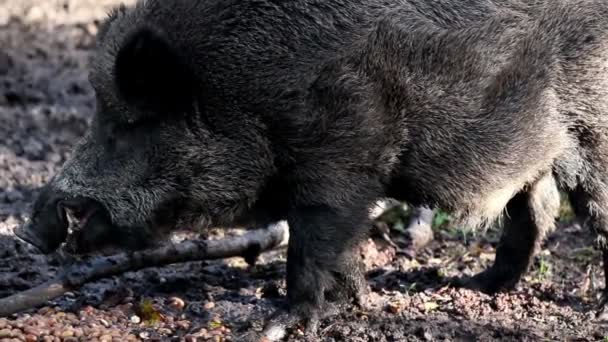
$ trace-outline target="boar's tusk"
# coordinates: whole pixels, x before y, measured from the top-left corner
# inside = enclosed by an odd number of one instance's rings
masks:
[[[252,253],[261,253],[287,244],[289,232],[287,222],[280,222],[265,229],[253,230],[240,236],[217,240],[187,240],[180,243],[163,246],[159,248],[129,253],[124,253],[103,257],[99,256],[83,259],[65,268],[54,278],[34,288],[0,299],[0,316],[5,316],[43,304],[50,300],[60,296],[85,284],[99,279],[149,267],[154,267],[183,262],[226,258],[238,256],[245,256],[252,261]]]

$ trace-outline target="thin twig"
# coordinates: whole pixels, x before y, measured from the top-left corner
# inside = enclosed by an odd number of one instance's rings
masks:
[[[122,253],[110,256],[98,256],[79,261],[62,270],[56,277],[34,288],[0,299],[0,316],[5,316],[41,305],[55,298],[95,280],[145,268],[161,266],[192,261],[218,259],[238,256],[242,256],[249,260],[254,260],[258,254],[286,244],[288,237],[288,226],[281,223],[264,229],[250,231],[240,236],[218,240],[189,240],[176,244],[170,244],[157,249],[146,250],[130,253]]]

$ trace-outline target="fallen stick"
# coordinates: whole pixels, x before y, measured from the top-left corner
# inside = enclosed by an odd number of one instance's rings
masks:
[[[79,261],[62,270],[56,277],[34,288],[0,299],[0,317],[5,316],[35,307],[95,280],[145,268],[194,261],[218,259],[239,256],[245,257],[248,262],[252,263],[259,254],[286,244],[288,239],[288,227],[286,223],[280,223],[264,229],[250,231],[240,236],[217,240],[188,240],[175,244],[169,244],[156,249],[145,250],[129,253],[122,253],[104,257],[98,256]]]

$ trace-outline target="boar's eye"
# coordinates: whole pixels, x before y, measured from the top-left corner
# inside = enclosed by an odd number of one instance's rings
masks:
[[[172,47],[167,38],[150,28],[139,28],[128,36],[119,50],[115,61],[114,72],[115,81],[120,97],[130,105],[137,106],[142,113],[172,113],[184,111],[191,106],[195,94],[196,82],[192,72],[176,49]]]

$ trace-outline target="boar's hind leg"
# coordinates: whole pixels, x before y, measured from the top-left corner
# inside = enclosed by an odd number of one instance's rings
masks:
[[[553,229],[559,209],[559,193],[553,176],[545,175],[529,188],[515,195],[509,202],[506,209],[503,231],[497,250],[494,264],[488,269],[478,274],[466,283],[467,287],[477,289],[487,293],[492,293],[513,288],[527,270],[532,260],[534,254],[547,232]]]
[[[278,325],[286,326],[301,320],[305,322],[307,333],[314,336],[320,319],[335,312],[335,306],[326,303],[326,300],[342,300],[352,296],[356,300],[361,300],[366,288],[361,268],[355,250],[356,245],[364,235],[369,225],[367,208],[337,209],[321,206],[309,208],[300,208],[289,213],[290,236],[287,261],[287,290],[288,310],[279,312],[268,324],[266,330]]]
[[[597,236],[597,242],[596,246],[602,251],[604,274],[606,281],[606,287],[599,307],[598,318],[604,321],[608,321],[608,198],[606,198],[606,186],[602,184],[582,184],[569,193],[570,200],[576,215],[580,220],[584,221],[584,225],[590,228]],[[588,180],[598,180],[590,176]]]

